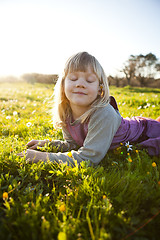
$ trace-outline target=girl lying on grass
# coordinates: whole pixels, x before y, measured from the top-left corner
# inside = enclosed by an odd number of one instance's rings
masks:
[[[33,140],[27,144],[28,148],[26,152],[26,159],[30,162],[37,162],[40,160],[45,162],[49,160],[53,162],[61,162],[74,164],[74,158],[79,163],[86,160],[90,160],[96,166],[104,157],[109,149],[113,149],[118,147],[122,143],[128,142],[133,143],[138,143],[143,148],[147,148],[150,155],[160,155],[160,121],[141,117],[125,118],[121,117],[115,99],[109,95],[109,89],[106,76],[102,67],[95,57],[85,52],[80,52],[69,59],[66,63],[62,79],[59,79],[55,87],[55,97],[54,120],[62,127],[63,135],[65,141]],[[42,147],[46,144],[52,148],[57,148],[57,153],[37,151],[38,147]],[[18,154],[23,157],[24,153]]]

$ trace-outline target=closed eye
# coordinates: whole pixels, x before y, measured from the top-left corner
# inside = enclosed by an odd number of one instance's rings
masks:
[[[69,78],[71,81],[75,81],[79,78],[75,75],[71,74],[69,77]]]
[[[74,77],[70,77],[71,82],[72,81],[76,81],[78,79]]]
[[[96,80],[92,78],[88,78],[86,81],[89,83],[92,83]]]

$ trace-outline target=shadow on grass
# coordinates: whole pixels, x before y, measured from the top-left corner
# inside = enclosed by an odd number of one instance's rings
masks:
[[[138,87],[140,88],[136,87],[127,86],[123,88],[124,92],[126,90],[132,91],[130,92],[141,93],[157,93],[155,94],[160,93],[160,89],[148,88],[142,88]]]

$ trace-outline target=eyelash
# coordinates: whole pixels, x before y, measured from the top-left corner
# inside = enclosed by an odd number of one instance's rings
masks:
[[[94,81],[91,81],[87,80],[88,83],[92,83]]]
[[[79,79],[77,78],[70,78],[71,81],[75,81]],[[94,81],[85,80],[89,83],[92,83]]]

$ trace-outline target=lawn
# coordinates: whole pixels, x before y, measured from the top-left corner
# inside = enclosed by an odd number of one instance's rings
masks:
[[[89,167],[89,162],[83,162],[80,166],[76,166],[72,168],[63,164],[45,164],[40,162],[37,164],[27,164],[25,160],[17,156],[18,153],[26,149],[26,143],[32,139],[63,139],[62,133],[60,129],[55,129],[52,123],[53,85],[18,83],[0,83],[0,134],[1,138],[0,145],[0,239],[11,240],[49,240],[53,239],[64,240],[123,240],[127,239],[132,240],[159,240],[160,232],[160,159],[157,157],[150,157],[146,150],[139,150],[136,146],[132,146],[132,150],[128,151],[125,145],[113,151],[109,151],[101,163],[96,167]],[[117,100],[120,112],[123,117],[141,116],[153,118],[160,116],[160,89],[138,88],[127,87],[123,88],[119,88],[111,87],[110,92]]]

